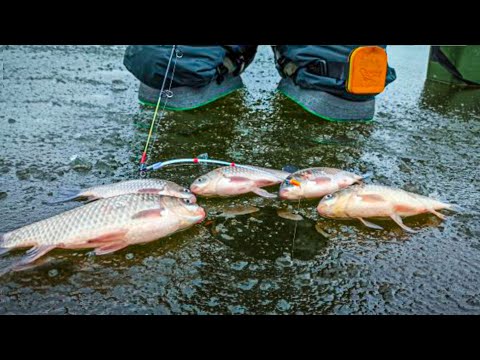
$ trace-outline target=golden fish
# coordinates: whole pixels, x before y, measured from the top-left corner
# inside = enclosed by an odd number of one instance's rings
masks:
[[[380,226],[365,220],[364,218],[390,218],[406,231],[411,232],[418,232],[403,224],[402,217],[406,217],[426,213],[431,213],[443,220],[446,216],[436,211],[443,209],[451,209],[452,205],[441,202],[427,197],[402,190],[380,185],[356,185],[340,191],[326,196],[321,200],[317,208],[318,213],[325,217],[339,219],[358,219],[368,227],[376,229],[382,229]]]

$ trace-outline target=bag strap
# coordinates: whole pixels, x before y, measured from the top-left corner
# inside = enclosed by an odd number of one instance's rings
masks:
[[[328,61],[321,59],[315,59],[307,64],[306,68],[308,72],[321,76],[338,79],[346,79],[345,71],[348,65],[344,62]],[[285,76],[295,78],[297,71],[299,67],[290,59],[280,54],[275,46],[274,51],[277,64],[281,71]]]

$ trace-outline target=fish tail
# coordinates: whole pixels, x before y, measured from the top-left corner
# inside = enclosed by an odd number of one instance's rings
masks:
[[[32,269],[38,266],[38,264],[24,264],[21,260],[8,264],[7,266],[0,269],[0,277],[12,272],[23,271]]]
[[[439,209],[445,209],[456,212],[457,213],[463,214],[474,215],[480,216],[480,212],[479,212],[467,207],[463,207],[459,205],[455,204],[446,203],[442,202],[441,205],[443,206]]]
[[[84,196],[80,190],[64,190],[60,192],[60,195],[64,197],[63,198],[59,200],[46,202],[46,204],[51,205],[53,205],[63,203],[70,201],[79,199],[80,198]]]
[[[7,266],[7,267],[0,269],[0,277],[1,277],[6,274],[10,272],[11,270],[11,266]]]

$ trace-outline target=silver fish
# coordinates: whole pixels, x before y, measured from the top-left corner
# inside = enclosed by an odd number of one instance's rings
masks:
[[[52,204],[83,198],[93,201],[99,199],[108,198],[126,194],[142,193],[149,194],[165,195],[170,196],[187,199],[192,201],[196,201],[195,197],[188,188],[185,188],[171,181],[159,179],[139,179],[135,180],[131,180],[110,184],[95,186],[86,189],[79,192],[75,192],[72,196],[57,202],[52,202]]]
[[[111,253],[133,244],[149,242],[187,228],[205,219],[205,212],[203,208],[187,199],[149,194],[128,194],[100,200],[88,204],[0,235],[0,254],[5,253],[13,249],[31,247],[24,258],[16,265],[16,268],[29,264],[55,248],[73,249],[94,248],[97,255],[101,255]]]
[[[192,184],[190,188],[194,194],[209,197],[217,196],[224,197],[233,196],[252,192],[260,196],[271,198],[275,198],[276,194],[272,194],[261,188],[281,183],[290,173],[284,171],[252,166],[247,168],[238,166],[224,166],[216,169],[196,179]]]

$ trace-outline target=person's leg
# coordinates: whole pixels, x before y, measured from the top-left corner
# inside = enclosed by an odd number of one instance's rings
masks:
[[[172,45],[136,45],[127,47],[124,58],[124,65],[136,78],[140,80],[139,97],[140,102],[145,105],[156,105],[165,76],[165,91],[171,85],[172,96],[168,98],[167,108],[174,110],[188,110],[202,106],[218,99],[244,86],[240,75],[253,60],[256,52],[256,46],[234,45],[214,46],[202,45],[198,46],[180,45],[175,46],[177,50],[173,55],[167,75],[168,62],[172,54]]]
[[[327,120],[337,121],[360,120],[372,120],[375,110],[375,95],[382,91],[384,86],[395,80],[396,76],[394,69],[386,65],[385,45],[365,48],[355,45],[279,45],[273,47],[277,69],[282,77],[278,87],[279,91],[311,113]],[[379,90],[372,90],[370,94],[367,86],[371,83],[375,85],[381,85]],[[373,85],[372,89],[379,88]]]

